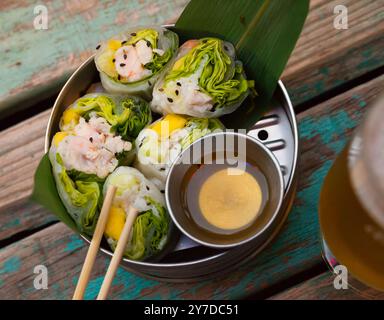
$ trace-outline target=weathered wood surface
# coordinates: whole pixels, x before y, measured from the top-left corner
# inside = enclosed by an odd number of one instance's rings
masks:
[[[0,48],[2,58],[0,73],[3,80],[0,90],[0,118],[9,113],[29,105],[56,92],[76,67],[89,56],[99,41],[134,25],[173,23],[189,0],[178,0],[166,1],[162,0],[108,1],[87,0],[45,1],[49,16],[48,30],[34,30],[33,25],[35,1],[0,1],[0,18],[1,23]],[[334,88],[383,65],[384,57],[384,25],[384,0],[312,0],[310,12],[301,37],[284,73],[283,77],[292,96],[294,104],[304,102],[330,89]],[[333,23],[335,16],[332,9],[337,5],[344,5],[348,8],[349,30],[335,30]]]
[[[343,146],[353,127],[358,123],[367,103],[376,95],[383,82],[382,77],[324,103],[316,108],[300,115],[300,128],[302,139],[303,164],[300,188],[293,212],[277,241],[251,264],[225,279],[197,284],[169,285],[143,279],[133,275],[121,269],[115,282],[112,298],[234,298],[257,292],[309,268],[320,262],[316,205],[321,182],[333,159]],[[1,24],[0,47],[3,60],[0,70],[3,79],[0,91],[0,110],[26,100],[33,101],[37,95],[41,98],[57,90],[73,69],[90,54],[101,33],[106,37],[117,32],[125,26],[150,23],[157,24],[174,21],[188,0],[158,1],[131,1],[127,3],[108,1],[50,1],[46,2],[50,13],[50,29],[46,31],[35,31],[32,27],[34,1],[20,3],[6,1],[0,2],[0,21],[7,14],[7,24]],[[336,1],[312,0],[310,13],[302,35],[283,76],[295,104],[303,102],[383,65],[383,1]],[[18,297],[27,298],[69,298],[72,294],[85,252],[85,246],[80,239],[60,223],[37,233],[0,251],[0,292],[7,292],[6,298]],[[0,143],[0,242],[21,231],[32,230],[56,219],[38,206],[28,203],[26,199],[31,190],[33,173],[42,154],[43,139],[48,113],[45,112],[2,133]],[[38,263],[46,264],[50,272],[50,289],[46,291],[35,291],[32,286],[33,268]],[[333,6],[343,4],[349,8],[349,30],[336,30],[333,26]],[[102,257],[95,271],[95,277],[87,294],[89,298],[94,298],[105,271],[107,260]],[[41,60],[23,63],[20,58],[39,56]]]
[[[39,227],[56,219],[39,206],[34,204],[28,204],[27,199],[31,193],[33,185],[33,176],[39,162],[44,152],[44,137],[50,109],[2,132],[0,136],[0,212],[0,241],[6,239],[19,232]]]
[[[333,283],[335,278],[334,274],[330,271],[319,275],[311,279],[289,289],[270,298],[274,300],[283,300],[287,299],[296,300],[384,300],[384,292],[380,292],[366,286],[361,283],[359,283],[354,279],[349,278],[349,284],[348,289],[335,289]]]
[[[0,48],[2,59],[0,66],[0,73],[3,80],[0,90],[0,117],[17,109],[25,107],[56,92],[77,66],[91,55],[98,42],[122,31],[131,26],[140,25],[160,25],[176,21],[188,0],[131,0],[127,1],[71,0],[59,1],[51,0],[40,3],[32,0],[20,1],[5,0],[0,2],[0,19],[1,23]],[[44,4],[48,11],[48,30],[35,30],[33,23],[36,16],[33,9],[40,4]]]
[[[288,88],[294,104],[305,102],[313,97],[335,88],[366,73],[384,65],[384,0],[311,0],[311,9],[307,18],[303,31],[294,51],[284,72],[283,78]],[[337,15],[333,13],[336,5],[344,5],[348,10],[348,29],[335,29],[334,20]]]
[[[132,274],[121,268],[114,282],[111,298],[129,299],[136,298],[192,298],[201,299],[238,298],[257,293],[282,281],[289,279],[321,262],[317,216],[317,204],[321,183],[333,160],[343,147],[354,128],[360,121],[366,109],[367,104],[379,93],[384,84],[384,76],[382,76],[333,98],[299,115],[299,125],[301,140],[301,172],[297,197],[292,211],[278,238],[252,262],[225,278],[193,284],[167,284],[141,278]],[[74,288],[85,254],[86,246],[79,237],[68,230],[63,224],[59,223],[49,227],[22,240],[0,250],[0,288],[6,298],[70,298]],[[49,270],[51,285],[49,290],[37,291],[33,289],[33,267],[37,264],[45,264]],[[87,293],[87,298],[95,298],[108,260],[100,256],[93,279]],[[23,193],[23,183],[19,182],[10,187],[12,198],[20,189]],[[45,123],[47,115],[43,113],[30,121],[40,121]],[[31,207],[24,203],[26,217]],[[13,164],[8,164],[14,169],[19,159],[15,159]],[[22,131],[24,126],[20,124],[17,129]],[[40,139],[38,133],[29,133]],[[29,129],[33,131],[38,125],[34,125]],[[12,138],[17,139],[17,131]],[[0,213],[0,219],[6,216]],[[27,178],[32,176],[32,170]],[[8,222],[1,220],[0,224]]]
[[[99,40],[100,29],[106,37],[118,31],[124,25],[135,24],[139,21],[143,21],[140,15],[143,11],[146,19],[158,19],[152,23],[160,23],[169,14],[174,21],[187,1],[173,0],[174,4],[170,3],[166,4],[160,1],[130,1],[128,5],[106,2],[93,1],[91,6],[89,1],[67,1],[60,5],[54,1],[46,2],[49,10],[52,14],[50,18],[50,29],[28,34],[29,28],[18,26],[21,20],[14,17],[31,14],[35,2],[27,1],[23,4],[5,1],[0,3],[0,18],[6,10],[10,12],[6,25],[1,27],[5,37],[0,37],[0,51],[5,55],[2,66],[7,68],[1,74],[7,81],[3,81],[0,90],[0,119],[1,114],[2,95],[6,102],[12,100],[12,95],[37,95],[36,86],[43,88],[56,82],[68,70],[75,67],[88,56],[94,45]],[[293,96],[293,102],[301,102],[315,97],[340,82],[340,77],[355,77],[375,68],[383,61],[380,57],[384,50],[376,50],[374,46],[384,43],[376,40],[383,35],[383,19],[372,15],[380,11],[378,4],[383,1],[342,1],[349,9],[349,18],[350,30],[337,30],[333,28],[333,18],[332,9],[339,1],[312,0],[311,9],[303,33],[284,73],[288,90]],[[23,176],[23,172],[33,172],[42,151],[43,131],[46,124],[40,117],[47,119],[49,113],[44,113],[22,124],[29,129],[19,133],[32,139],[24,142],[21,137],[13,147],[9,142],[9,137],[15,134],[10,130],[0,136],[0,157],[6,164],[12,164],[14,158],[22,157],[24,166],[0,168],[2,187],[0,191],[0,209],[8,207],[4,214],[14,218],[12,211],[35,213],[35,210],[27,209],[19,202],[29,194],[32,184],[32,175],[24,179],[24,184],[13,190],[14,183]],[[24,42],[41,36],[43,48],[34,45],[28,47],[29,54],[42,57],[44,61],[37,60],[29,69],[42,68],[40,72],[27,84],[17,84],[16,78],[23,76],[24,81],[29,75],[24,73],[24,68],[16,65],[18,54],[4,47],[4,53],[1,48],[8,41],[13,49],[20,41],[18,37],[25,37]],[[17,219],[11,223],[8,218],[6,222],[17,228],[8,228],[9,224],[0,225],[0,240],[8,237],[15,232],[37,227],[51,220],[41,219],[33,214],[25,214],[26,219]],[[372,54],[361,54],[360,58],[345,52],[345,46],[356,49],[360,53],[368,49]],[[47,66],[55,64],[52,59],[53,51],[56,60],[62,61],[61,65],[55,67],[55,73]],[[68,38],[72,39],[70,47],[58,50]],[[322,51],[318,50],[319,46],[317,40],[324,33],[321,43]],[[367,38],[372,42],[373,47],[365,47]],[[14,84],[16,88],[6,91],[7,86]],[[365,67],[357,69],[358,60]],[[133,21],[121,17],[134,16]],[[33,140],[37,133],[41,141]],[[77,20],[72,16],[76,14],[82,18]],[[76,35],[86,31],[87,36]],[[7,73],[12,65],[12,75]],[[18,30],[8,34],[7,30]],[[63,37],[64,32],[71,37]],[[327,67],[332,60],[332,68]],[[366,38],[369,32],[374,34]],[[69,26],[72,21],[76,26]],[[327,84],[321,82],[326,78]],[[10,146],[13,152],[8,153]],[[33,50],[40,50],[38,54]],[[33,133],[30,128],[36,129]]]

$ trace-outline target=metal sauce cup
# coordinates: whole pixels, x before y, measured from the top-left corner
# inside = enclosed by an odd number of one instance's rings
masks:
[[[208,135],[196,141],[187,148],[180,154],[171,167],[167,179],[165,192],[166,198],[166,202],[170,215],[176,225],[184,234],[200,244],[218,249],[225,249],[244,244],[261,236],[264,232],[273,222],[276,218],[281,207],[284,194],[284,184],[282,175],[279,164],[272,152],[256,139],[250,136],[239,133],[225,131]],[[260,170],[267,180],[268,192],[268,199],[264,206],[258,214],[255,220],[243,230],[231,235],[223,235],[212,232],[208,232],[203,228],[197,225],[190,216],[189,209],[186,205],[183,192],[180,191],[184,188],[185,178],[192,165],[199,164],[202,158],[206,157],[210,159],[212,154],[219,154],[233,154],[254,165]],[[199,190],[196,191],[196,201],[198,201],[198,194]],[[211,165],[215,165],[214,159]]]

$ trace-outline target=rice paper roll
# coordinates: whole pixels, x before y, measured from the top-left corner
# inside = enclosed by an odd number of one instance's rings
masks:
[[[103,191],[104,197],[109,186],[113,185],[117,187],[116,192],[109,215],[104,235],[113,251],[115,249],[124,226],[129,207],[132,206],[140,212],[133,224],[129,240],[125,249],[124,257],[134,260],[143,260],[159,253],[165,246],[169,238],[170,226],[170,219],[167,212],[163,195],[153,183],[145,178],[143,174],[136,169],[131,167],[119,167],[109,176],[105,182]]]
[[[110,133],[110,127],[107,123],[104,118],[93,117],[87,122],[81,117],[78,126],[77,124],[72,132],[59,132],[55,134],[49,152],[49,156],[58,193],[66,209],[75,222],[80,232],[92,236],[99,213],[102,185],[107,175],[115,169],[121,161],[118,156],[128,153],[132,150],[132,143],[124,140],[119,136]]]
[[[208,134],[223,130],[224,126],[218,119],[210,118],[194,118],[186,116],[173,114],[169,114],[158,120],[142,131],[139,135],[136,141],[136,158],[133,166],[140,170],[146,177],[150,179],[163,190],[165,185],[166,179],[171,165],[180,153],[192,143],[196,140]]]
[[[106,91],[111,93],[130,94],[137,94],[150,100],[153,87],[163,69],[172,58],[178,47],[178,38],[177,34],[165,28],[159,27],[149,27],[147,28],[136,28],[118,35],[100,44],[97,48],[95,59],[95,63],[98,71],[99,71],[102,84]]]
[[[135,150],[133,146],[134,140],[142,128],[151,121],[151,114],[148,104],[141,98],[116,96],[101,94],[90,94],[76,100],[70,107],[65,110],[60,121],[60,131],[55,134],[49,152],[49,156],[59,196],[68,212],[75,222],[80,232],[90,235],[93,233],[99,212],[102,192],[102,186],[107,176],[115,170],[117,166],[129,164],[133,161]]]
[[[216,38],[204,38],[199,40],[189,40],[180,47],[176,56],[168,66],[155,85],[151,105],[152,110],[163,115],[170,113],[183,114],[195,117],[204,118],[218,117],[235,111],[242,103],[249,93],[254,84],[253,81],[247,81],[242,63],[236,59],[235,50],[232,44]]]
[[[140,97],[119,95],[103,93],[89,93],[78,99],[68,108],[64,112],[60,122],[60,131],[72,131],[74,127],[79,123],[79,119],[84,118],[87,122],[91,116],[100,117],[104,118],[110,126],[111,132],[116,133],[121,136],[123,140],[130,141],[134,141],[140,131],[152,121],[152,116],[150,108],[147,102]]]

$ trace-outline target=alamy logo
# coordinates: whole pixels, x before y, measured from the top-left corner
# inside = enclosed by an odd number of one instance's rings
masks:
[[[42,5],[38,5],[34,7],[34,11],[33,12],[35,16],[34,20],[33,21],[34,28],[37,30],[44,30],[48,29],[48,10],[46,6]]]
[[[34,278],[33,284],[35,289],[37,290],[48,289],[48,269],[43,265],[38,265],[34,267],[33,273],[37,275]]]
[[[334,19],[334,28],[337,29],[348,29],[348,10],[346,6],[342,5],[338,5],[336,6],[335,6],[333,11],[336,15]]]
[[[343,265],[339,265],[334,268],[334,272],[336,275],[335,280],[334,278],[333,285],[336,290],[344,289],[343,290],[349,289],[348,288],[348,269]]]

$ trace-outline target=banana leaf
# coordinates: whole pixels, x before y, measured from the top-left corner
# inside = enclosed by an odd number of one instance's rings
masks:
[[[238,58],[243,62],[248,79],[254,80],[257,96],[246,100],[236,112],[222,118],[227,128],[249,128],[259,119],[266,110],[281,75],[300,34],[309,9],[309,0],[203,0],[191,0],[176,23],[175,30],[181,39],[180,43],[188,39],[199,38],[209,36],[217,37],[230,42],[235,46]]]
[[[31,200],[40,204],[52,212],[63,222],[74,231],[78,232],[76,225],[72,218],[68,214],[58,194],[56,187],[55,181],[52,173],[52,169],[50,161],[47,153],[43,156],[35,173],[34,182],[34,188],[33,192],[31,196]]]
[[[238,110],[222,119],[227,128],[247,128],[255,123],[258,118],[262,116],[269,104],[279,78],[285,66],[299,36],[307,14],[310,0],[192,0],[181,15],[173,30],[177,32],[182,42],[188,39],[215,36],[234,44],[239,58],[244,64],[248,79],[255,80],[256,97],[247,99]],[[42,205],[51,211],[63,222],[74,231],[79,232],[74,222],[67,212],[58,194],[47,153],[42,159],[35,174],[35,182],[32,200]]]

